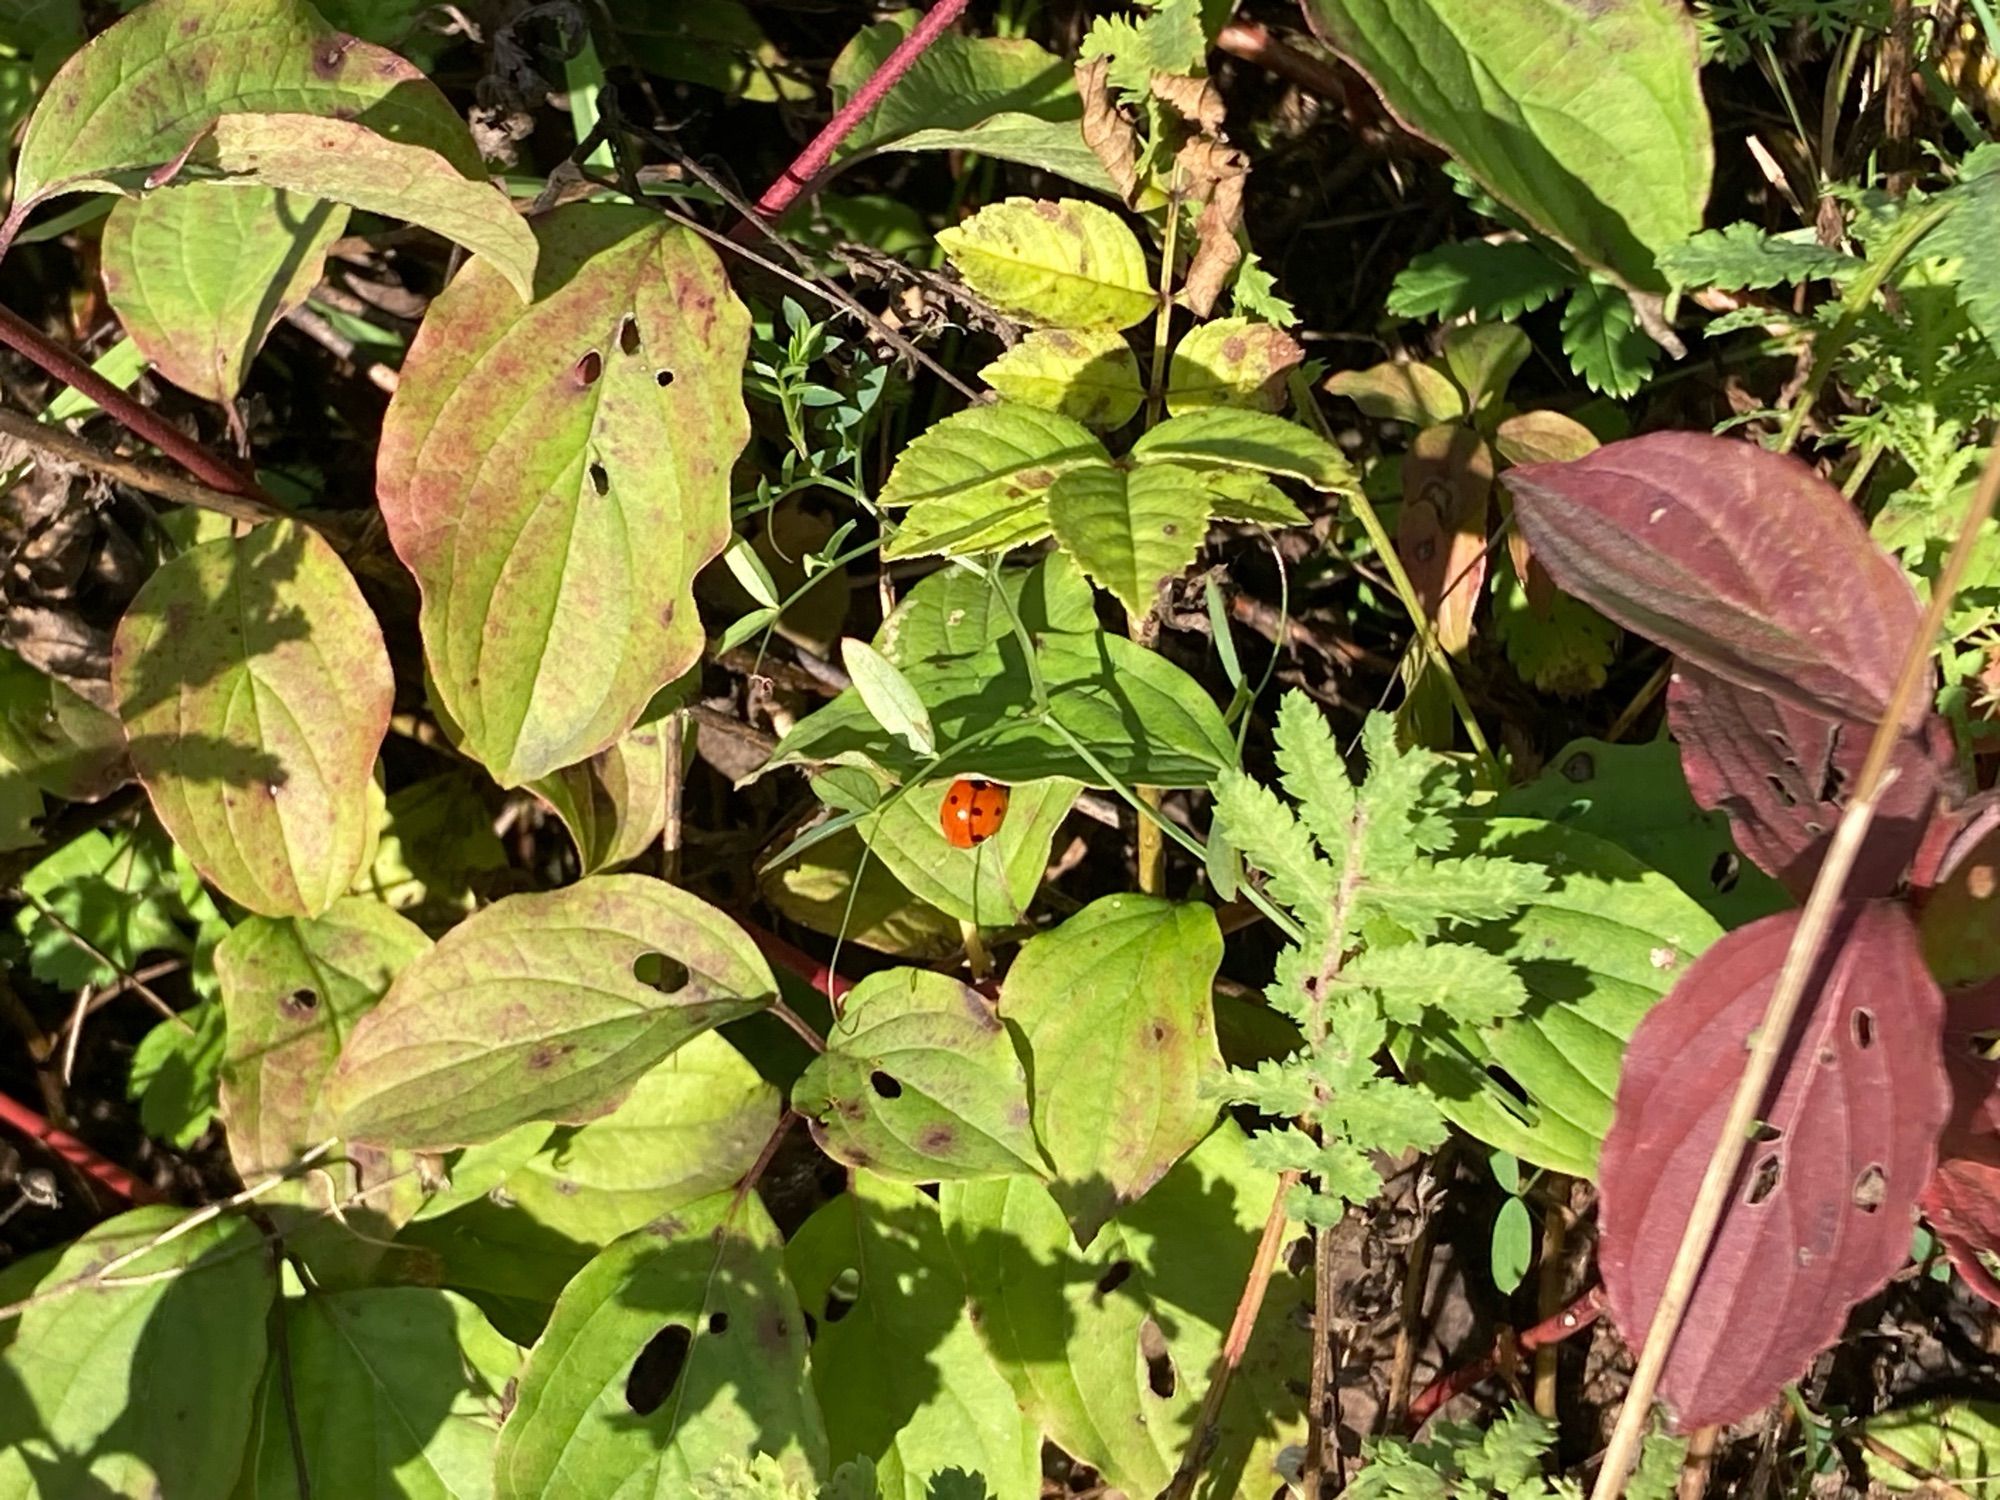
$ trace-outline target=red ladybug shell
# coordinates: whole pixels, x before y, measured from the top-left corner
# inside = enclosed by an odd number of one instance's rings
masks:
[[[991,837],[1002,825],[1008,806],[1008,792],[1005,787],[983,780],[962,777],[951,784],[940,807],[940,824],[949,844],[958,849],[972,848]]]

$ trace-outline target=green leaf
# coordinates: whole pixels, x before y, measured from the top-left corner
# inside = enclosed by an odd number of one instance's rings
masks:
[[[397,1495],[438,1500],[469,1500],[490,1495],[492,1454],[506,1407],[505,1396],[522,1352],[491,1329],[476,1306],[448,1291],[416,1287],[382,1287],[288,1298],[281,1313],[286,1325],[287,1373],[271,1365],[258,1396],[248,1464],[238,1500],[290,1500],[297,1492],[302,1467],[315,1495]],[[294,1454],[284,1374],[298,1411],[301,1457]]]
[[[1538,246],[1521,240],[1498,242],[1475,240],[1448,244],[1419,254],[1397,275],[1386,300],[1386,310],[1396,317],[1417,319],[1432,318],[1448,321],[1470,314],[1508,322],[1549,303],[1573,283],[1574,278]]]
[[[878,861],[916,898],[950,916],[986,928],[1005,928],[1024,922],[1047,869],[1053,835],[1074,802],[1079,788],[1075,781],[1053,778],[1011,787],[1007,813],[997,833],[974,848],[954,848],[944,836],[937,812],[950,783],[928,783],[861,820],[857,827]]]
[[[1084,201],[1008,198],[937,234],[938,244],[974,292],[1004,313],[1042,328],[1129,327],[1155,311],[1158,301],[1139,242],[1114,211]]]
[[[1166,404],[1173,416],[1216,406],[1241,407],[1271,413],[1281,411],[1286,401],[1286,384],[1291,371],[1301,363],[1305,353],[1296,340],[1276,326],[1242,317],[1227,317],[1200,324],[1183,337],[1174,348],[1169,368]]]
[[[394,686],[377,620],[337,555],[316,532],[293,522],[271,522],[239,537],[204,543],[164,563],[142,586],[119,626],[113,649],[112,684],[135,768],[168,832],[199,870],[233,900],[264,915],[318,915],[346,892],[369,855],[373,767],[388,723]]]
[[[761,1009],[776,992],[776,983],[755,944],[728,917],[692,896],[644,876],[595,876],[553,893],[512,896],[475,914],[402,971],[389,993],[351,1032],[332,1080],[330,1104],[342,1135],[370,1142],[429,1149],[487,1141],[531,1120],[583,1121],[608,1111],[657,1062],[704,1030]]]
[[[1358,483],[1352,469],[1336,447],[1305,427],[1269,413],[1217,406],[1173,417],[1148,430],[1133,446],[1130,457],[1139,465],[1165,462],[1250,470],[1296,478],[1324,492],[1352,491]]]
[[[1127,341],[1113,329],[1036,330],[979,372],[980,377],[1007,399],[1055,412],[1090,427],[1111,430],[1122,426],[1136,414],[1144,398],[1136,357]]]
[[[1482,187],[1590,266],[1641,289],[1665,290],[1652,257],[1698,230],[1709,193],[1713,150],[1698,78],[1693,28],[1683,10],[1651,0],[1610,0],[1584,7],[1558,0],[1308,0],[1307,16],[1319,33],[1366,75],[1402,124],[1445,147]]]
[[[1495,1220],[1490,1247],[1490,1269],[1496,1289],[1504,1295],[1511,1295],[1519,1286],[1533,1262],[1533,1226],[1526,1204],[1518,1197],[1510,1196],[1504,1200]]]
[[[1687,787],[1678,747],[1665,737],[1644,745],[1611,744],[1592,739],[1575,740],[1551,756],[1543,774],[1533,782],[1504,791],[1490,806],[1494,816],[1547,819],[1611,842],[1669,879],[1726,928],[1734,928],[1794,904],[1773,879],[1737,855],[1725,813],[1699,809]]]
[[[480,154],[458,112],[418,69],[391,52],[337,33],[301,0],[151,0],[78,51],[51,82],[27,127],[16,168],[13,224],[35,203],[61,192],[120,189],[115,177],[175,160],[208,126],[222,116],[286,111],[344,121],[405,146],[438,152],[464,177],[484,177]]]
[[[1282,527],[1306,524],[1307,518],[1297,505],[1263,475],[1248,471],[1210,469],[1192,471],[1200,477],[1208,492],[1213,521],[1234,521],[1273,527]]]
[[[932,962],[960,952],[964,943],[957,919],[912,893],[887,865],[888,843],[879,840],[874,854],[868,852],[861,833],[851,826],[763,869],[759,876],[759,893],[779,912],[809,929],[915,962]],[[988,848],[1008,837],[1005,823],[999,836],[980,848]],[[1045,859],[1031,876],[1037,885],[1046,866]],[[983,905],[977,909],[989,915],[993,909]]]
[[[1456,325],[1443,331],[1441,342],[1445,366],[1465,395],[1468,408],[1475,413],[1483,412],[1503,399],[1507,386],[1532,353],[1532,346],[1526,334],[1511,324],[1489,322]]]
[[[850,991],[822,1056],[816,1059],[793,1088],[792,1106],[806,1116],[819,1146],[840,1161],[913,1183],[1045,1172],[1030,1125],[1025,1071],[1007,1031],[984,996],[946,976],[908,968],[872,974]]]
[[[530,789],[554,809],[576,844],[582,875],[612,870],[639,857],[661,835],[667,816],[668,738],[664,725],[657,721],[636,727],[612,745],[577,765],[569,766],[530,784]]]
[[[1429,1015],[1478,1027],[1519,1013],[1528,999],[1523,983],[1507,960],[1462,942],[1374,946],[1350,961],[1341,972],[1340,984],[1369,990],[1386,1019],[1405,1025],[1421,1024]]]
[[[1437,1045],[1422,1033],[1405,1034],[1395,1049],[1407,1075],[1424,1086],[1447,1117],[1471,1135],[1532,1164],[1586,1178],[1594,1176],[1597,1150],[1610,1123],[1624,1045],[1639,1021],[1722,929],[1669,881],[1614,846],[1565,826],[1518,818],[1498,818],[1466,827],[1465,847],[1544,868],[1558,879],[1508,919],[1457,930],[1460,939],[1511,961],[1527,990],[1528,1003],[1517,1016],[1490,1025],[1453,1028],[1459,1046]],[[1492,1075],[1495,1070],[1519,1088],[1527,1105]]]
[[[1224,836],[1248,861],[1267,875],[1271,894],[1284,905],[1312,920],[1332,907],[1336,888],[1333,869],[1320,857],[1304,825],[1276,794],[1241,772],[1231,769],[1218,780],[1215,789],[1216,817]]]
[[[1750,222],[1735,222],[1714,230],[1701,230],[1680,244],[1663,248],[1658,257],[1659,268],[1679,287],[1714,287],[1729,290],[1756,290],[1826,278],[1842,284],[1865,266],[1861,259],[1821,245],[1810,227],[1787,235],[1769,235]]]
[[[993,604],[985,578],[952,568],[919,582],[878,634],[875,645],[909,677],[930,714],[944,759],[940,765],[921,761],[879,728],[851,690],[803,720],[781,741],[760,774],[786,764],[877,766],[898,781],[966,773],[1013,784],[1055,776],[1105,787],[1104,772],[1121,780],[1171,787],[1207,784],[1221,767],[1236,763],[1234,742],[1212,702],[1192,679],[1157,654],[1096,630],[1090,590],[1073,564],[1060,554],[1031,569],[1006,575],[1000,584],[1016,599],[1026,630],[1040,642],[1039,667],[1059,733],[1035,717],[1033,687],[1009,621]],[[1095,766],[1074,752],[1072,738],[1092,750]]]
[[[729,539],[729,472],[749,433],[740,380],[749,321],[710,249],[645,209],[578,203],[538,219],[537,301],[524,308],[500,276],[475,260],[429,308],[387,412],[378,460],[378,494],[392,544],[423,587],[421,626],[437,702],[462,731],[465,748],[505,786],[521,785],[604,750],[632,728],[656,691],[691,666],[703,646],[691,579]]]
[[[1930,1400],[1887,1410],[1859,1424],[1869,1442],[1884,1446],[1908,1467],[1899,1467],[1870,1447],[1863,1450],[1869,1477],[1891,1491],[1922,1491],[1919,1475],[1978,1493],[2000,1475],[2000,1402],[1963,1398]]]
[[[97,801],[124,782],[128,777],[123,729],[117,719],[57,678],[35,668],[10,651],[0,650],[0,758],[43,791],[69,801]]]
[[[1012,1390],[991,1365],[967,1311],[964,1288],[934,1203],[922,1192],[861,1171],[846,1191],[815,1212],[786,1248],[787,1267],[803,1307],[819,1320],[811,1354],[813,1384],[824,1414],[833,1462],[859,1456],[874,1461],[879,1492],[890,1500],[927,1500],[933,1475],[955,1467],[973,1470],[999,1496],[1031,1496],[1040,1490],[1040,1433],[1017,1406]]]
[[[140,1102],[140,1123],[148,1135],[184,1150],[191,1149],[206,1131],[214,1115],[224,1048],[223,1008],[211,999],[154,1025],[133,1051],[126,1096]]]
[[[85,31],[80,0],[0,0],[0,43],[27,55],[56,50],[65,56],[84,41]]]
[[[25,1310],[0,1359],[0,1377],[10,1392],[0,1407],[0,1496],[7,1500],[46,1500],[50,1497],[143,1494],[218,1496],[231,1494],[244,1459],[252,1403],[266,1360],[265,1320],[276,1282],[260,1234],[247,1219],[227,1216],[196,1227],[121,1268],[116,1277],[134,1284],[88,1287]],[[127,1252],[140,1249],[185,1218],[181,1210],[163,1206],[138,1209],[101,1223],[67,1248],[42,1286],[44,1290],[100,1270]]]
[[[1068,417],[1011,401],[961,411],[930,427],[903,451],[878,497],[885,507],[911,506],[883,553],[889,559],[946,552],[956,555],[1005,550],[1039,541],[1050,533],[1044,499],[1060,475],[1086,468],[1109,470],[1109,455],[1090,431]]]
[[[170,847],[151,824],[83,833],[37,863],[22,879],[23,890],[36,899],[16,910],[13,927],[27,942],[31,972],[40,980],[69,990],[114,984],[149,952],[193,954],[193,941],[178,923],[190,917],[175,885]],[[107,964],[76,942],[79,937],[111,963]],[[57,921],[45,916],[39,907],[47,907]]]
[[[1107,467],[1075,470],[1058,478],[1047,496],[1048,515],[1057,541],[1095,582],[1116,596],[1132,620],[1152,613],[1160,586],[1192,565],[1209,525],[1209,495],[1199,475],[1186,468],[1163,463],[1122,470]]]
[[[405,915],[429,932],[441,931],[467,915],[477,904],[476,891],[495,885],[498,872],[507,868],[507,856],[493,832],[491,815],[468,767],[443,773],[403,787],[389,795],[373,859],[351,888],[353,894],[367,896]]]
[[[1053,172],[1107,195],[1115,195],[1114,186],[1081,132],[1082,105],[1068,63],[1025,38],[974,37],[950,29],[938,36],[837,150],[837,162],[878,151],[964,150]],[[847,103],[908,33],[915,13],[907,13],[859,31],[835,59],[828,76],[836,108]]]
[[[319,280],[327,247],[344,232],[349,214],[346,207],[254,184],[235,186],[193,181],[117,201],[104,225],[101,270],[106,296],[131,340],[162,375],[193,394],[222,404],[233,400],[272,327],[305,299]]]
[[[1021,1030],[1032,1060],[1034,1132],[1057,1170],[1051,1189],[1084,1244],[1124,1205],[1142,1196],[1213,1128],[1221,1059],[1215,1040],[1211,991],[1222,953],[1221,935],[1209,907],[1135,895],[1114,895],[1098,900],[1023,947],[1006,979],[1000,1005],[1008,1021]]]
[[[1465,397],[1448,376],[1430,364],[1408,361],[1382,363],[1360,371],[1342,371],[1330,377],[1325,386],[1330,393],[1352,400],[1364,414],[1379,420],[1393,420],[1423,427],[1453,422],[1466,414]]]
[[[1660,349],[1639,326],[1629,296],[1603,280],[1593,279],[1577,285],[1564,309],[1561,322],[1562,343],[1574,369],[1593,390],[1620,399],[1636,394],[1652,370]]]
[[[2000,232],[2000,173],[1988,152],[1986,169],[1968,177],[1948,193],[1956,202],[1950,213],[1923,238],[1922,252],[1956,259],[1957,275],[1953,283],[1959,302],[1992,349],[2000,350],[2000,277],[1991,264],[1990,250],[1996,232]]]
[[[679,1500],[725,1458],[761,1452],[779,1460],[787,1480],[811,1483],[827,1472],[827,1439],[808,1383],[806,1322],[783,1273],[783,1242],[757,1197],[719,1193],[615,1243],[592,1260],[565,1289],[544,1334],[530,1353],[495,1455],[495,1500],[537,1500],[563,1491],[631,1500]]]
[[[620,7],[609,16],[634,65],[661,76],[698,84],[748,102],[798,102],[816,97],[813,87],[773,44],[742,0],[682,0],[678,3]]]
[[[1099,16],[1085,37],[1079,55],[1085,63],[1103,56],[1111,59],[1110,82],[1133,101],[1146,96],[1154,74],[1174,76],[1195,73],[1204,62],[1207,47],[1198,0],[1163,0],[1147,6],[1148,13],[1140,16],[1126,14]]]
[[[1580,697],[1603,686],[1621,636],[1619,628],[1588,605],[1570,595],[1556,591],[1548,601],[1545,613],[1537,611],[1513,568],[1500,569],[1493,591],[1492,626],[1516,672],[1538,690],[1566,697]]]
[[[935,753],[936,741],[927,710],[911,683],[870,645],[852,637],[841,641],[842,658],[856,692],[873,718],[884,730],[903,739],[915,754],[927,757]]]

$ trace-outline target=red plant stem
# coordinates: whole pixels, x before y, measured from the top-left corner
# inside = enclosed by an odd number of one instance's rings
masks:
[[[768,959],[800,977],[831,1001],[838,1001],[854,987],[853,982],[834,972],[827,966],[779,936],[748,922],[741,922],[742,926]]]
[[[54,1125],[41,1115],[0,1092],[0,1120],[36,1140],[113,1192],[136,1204],[162,1202],[162,1195],[153,1187],[99,1154],[91,1147]]]
[[[1346,80],[1338,69],[1273,37],[1262,24],[1239,21],[1226,24],[1216,36],[1217,49],[1262,68],[1313,93],[1332,99],[1341,99],[1347,91]]]
[[[158,415],[103,378],[74,353],[58,345],[31,324],[4,306],[0,306],[0,343],[10,347],[51,376],[87,396],[138,437],[152,444],[213,490],[275,505],[255,481],[211,454]]]
[[[835,151],[944,30],[967,9],[968,0],[940,0],[924,17],[785,170],[769,186],[755,204],[756,215],[768,221],[779,216],[826,167]]]
[[[1497,1346],[1494,1352],[1437,1378],[1410,1403],[1407,1415],[1407,1430],[1414,1432],[1445,1403],[1493,1374],[1501,1361]],[[1604,1294],[1601,1287],[1594,1287],[1558,1314],[1519,1334],[1514,1346],[1523,1353],[1560,1342],[1594,1323],[1603,1314]]]

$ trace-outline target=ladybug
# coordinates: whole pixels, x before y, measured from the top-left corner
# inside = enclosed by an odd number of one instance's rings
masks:
[[[939,815],[940,824],[947,840],[954,848],[967,849],[982,843],[998,831],[1005,817],[1009,799],[1008,788],[982,779],[960,778],[951,784],[941,804]]]

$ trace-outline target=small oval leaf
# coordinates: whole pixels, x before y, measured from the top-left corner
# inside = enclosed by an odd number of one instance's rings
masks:
[[[909,680],[868,643],[849,637],[841,641],[842,660],[864,706],[883,729],[903,739],[918,756],[934,755],[937,744],[927,709]]]

